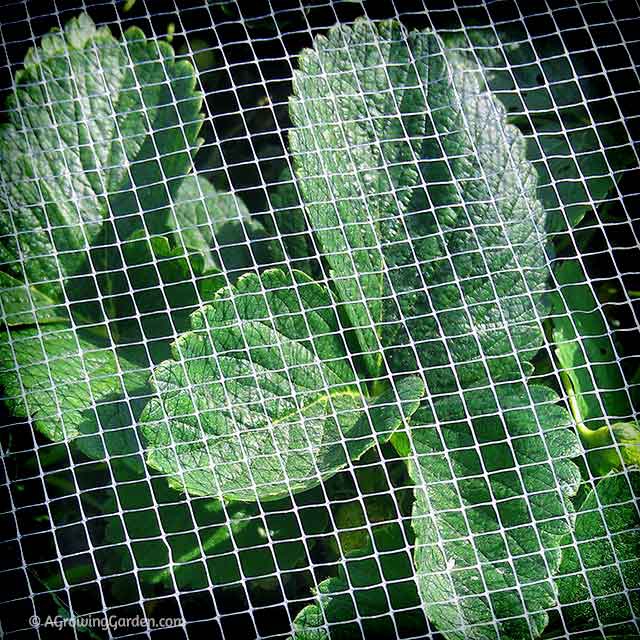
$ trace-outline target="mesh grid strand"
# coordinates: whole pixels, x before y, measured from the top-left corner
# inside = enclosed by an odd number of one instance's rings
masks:
[[[0,369],[3,414],[0,430],[0,635],[9,638],[89,637],[258,638],[608,639],[640,636],[640,430],[636,422],[640,398],[638,171],[638,3],[619,0],[386,2],[82,1],[11,1],[0,18],[2,112],[0,130]]]

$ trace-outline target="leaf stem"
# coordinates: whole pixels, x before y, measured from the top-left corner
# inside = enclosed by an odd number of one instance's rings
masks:
[[[387,385],[384,379],[380,378],[373,379],[371,386],[371,397],[375,397],[379,395],[387,389]]]
[[[575,392],[570,378],[566,371],[560,371],[560,377],[564,388],[568,398],[568,403],[579,433],[582,438],[586,439],[590,439],[593,433],[584,423],[580,410]]]
[[[575,422],[578,433],[582,441],[589,449],[602,447],[610,443],[610,429],[606,425],[597,429],[589,429],[585,424],[578,405],[578,401],[570,377],[565,371],[561,371],[560,376],[568,397],[569,406]]]

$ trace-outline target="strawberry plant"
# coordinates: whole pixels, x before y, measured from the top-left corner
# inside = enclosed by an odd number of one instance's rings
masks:
[[[253,214],[239,195],[220,190],[195,170],[203,117],[196,71],[167,44],[131,27],[118,39],[83,13],[28,52],[8,104],[8,119],[0,132],[0,300],[0,383],[11,415],[29,421],[58,454],[109,473],[111,494],[93,506],[103,522],[96,547],[107,552],[98,573],[117,576],[133,568],[143,590],[243,589],[253,580],[290,603],[294,639],[439,634],[446,639],[521,639],[598,628],[626,634],[638,617],[639,520],[636,507],[640,437],[627,380],[609,326],[578,255],[568,254],[574,231],[589,214],[580,193],[551,188],[561,173],[602,169],[599,155],[585,166],[557,164],[553,134],[533,153],[522,123],[509,116],[509,95],[502,95],[507,63],[484,45],[496,36],[481,31],[465,48],[452,33],[405,29],[399,22],[362,19],[330,29],[299,54],[289,101],[289,166],[275,187],[273,201],[282,205],[270,220]],[[612,186],[610,179],[589,182],[590,198],[602,197]],[[531,124],[540,135],[552,126],[537,114]],[[120,598],[137,598],[120,586]]]

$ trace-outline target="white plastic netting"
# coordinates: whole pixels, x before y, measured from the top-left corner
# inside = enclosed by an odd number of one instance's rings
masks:
[[[333,2],[24,1],[4,3],[0,19],[2,118],[0,133],[0,384],[4,390],[0,434],[0,636],[10,638],[433,638],[640,638],[640,435],[635,421],[640,404],[638,187],[639,4],[628,0]]]

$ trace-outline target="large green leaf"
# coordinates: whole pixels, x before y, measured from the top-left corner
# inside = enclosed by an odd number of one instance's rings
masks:
[[[571,632],[601,629],[607,634],[619,634],[625,637],[637,637],[640,614],[640,517],[638,508],[640,493],[640,473],[635,469],[626,474],[610,475],[601,480],[585,499],[577,514],[574,533],[563,538],[565,548],[559,574],[556,579],[562,616],[567,629]]]
[[[412,371],[422,367],[432,392],[456,389],[457,380],[465,387],[488,381],[521,379],[529,361],[542,344],[538,313],[548,271],[543,246],[544,211],[536,196],[536,172],[525,157],[525,140],[516,128],[505,124],[505,108],[484,90],[476,72],[468,70],[456,57],[447,58],[439,37],[427,31],[406,34],[397,22],[372,23],[361,19],[351,27],[335,27],[300,56],[300,71],[295,74],[291,113],[295,126],[290,135],[296,170],[310,220],[332,272],[336,288],[354,327],[359,328],[361,349],[368,354],[368,373],[375,376],[378,365],[374,345],[381,341],[393,371]]]
[[[549,231],[556,232],[575,227],[593,207],[606,200],[625,170],[636,163],[628,133],[620,119],[617,106],[609,84],[602,81],[602,63],[594,56],[585,56],[566,48],[561,38],[555,32],[530,40],[523,23],[515,21],[505,25],[465,29],[443,33],[446,44],[474,65],[481,64],[487,85],[506,107],[512,119],[526,135],[532,160],[540,177],[538,193],[548,213],[547,226]],[[583,28],[583,18],[576,12],[576,28]],[[615,29],[614,25],[601,24],[600,30]],[[565,26],[569,31],[571,18],[567,13]]]
[[[44,36],[39,47],[29,50],[7,105],[8,123],[0,127],[0,202],[4,212],[0,219],[0,259],[6,272],[55,299],[60,297],[62,279],[71,274],[91,272],[86,251],[102,230],[103,221],[114,214],[119,236],[124,237],[139,224],[136,219],[144,210],[149,228],[162,227],[166,205],[178,186],[176,179],[188,174],[202,119],[200,112],[202,97],[195,89],[194,69],[185,61],[175,62],[172,48],[164,42],[148,40],[137,27],[127,30],[122,41],[116,40],[106,28],[98,29],[85,13],[68,22],[64,30]]]
[[[222,495],[239,500],[272,499],[313,486],[373,445],[375,433],[388,438],[398,425],[416,409],[424,387],[418,378],[399,379],[390,390],[370,399],[359,385],[340,334],[333,302],[327,290],[302,273],[271,270],[259,276],[251,274],[242,277],[234,288],[220,290],[214,302],[192,316],[193,331],[185,334],[173,345],[174,359],[161,364],[153,371],[153,382],[159,397],[150,401],[143,415],[142,433],[148,448],[148,464],[169,476],[172,483],[195,495]]]
[[[447,639],[520,639],[540,636],[548,621],[546,610],[555,605],[555,593],[551,579],[560,566],[560,541],[570,530],[571,503],[567,498],[576,492],[580,479],[579,468],[569,459],[580,454],[579,440],[571,429],[571,415],[555,404],[558,398],[553,391],[541,386],[505,385],[490,391],[475,391],[433,402],[434,412],[422,407],[413,417],[410,441],[418,465],[412,465],[412,475],[417,485],[413,519],[416,536],[415,561],[420,592],[428,617]]]
[[[216,265],[212,251],[214,232],[215,227],[228,221],[239,220],[249,214],[246,208],[240,199],[236,198],[233,194],[221,194],[217,192],[209,181],[203,178],[195,176],[189,176],[183,180],[178,190],[173,209],[170,213],[170,225],[173,229],[177,240],[180,244],[190,249],[195,250],[205,256],[205,265],[209,268]]]
[[[85,332],[78,332],[65,324],[46,324],[41,328],[34,326],[15,327],[0,335],[0,378],[4,391],[4,398],[14,416],[32,419],[41,432],[53,441],[75,438],[82,433],[88,434],[100,432],[102,420],[106,420],[106,427],[112,422],[126,420],[130,410],[125,402],[116,402],[124,396],[129,398],[144,395],[148,374],[125,359],[117,359],[113,349]]]

